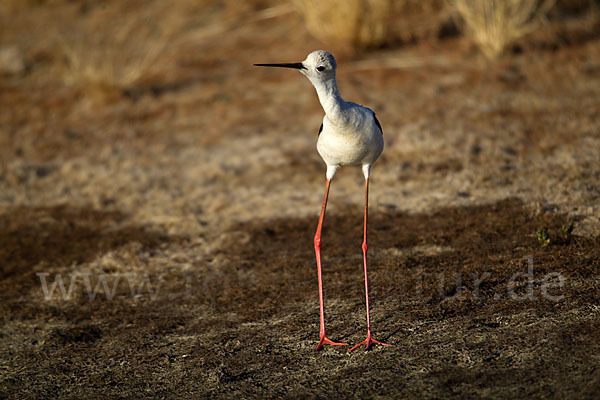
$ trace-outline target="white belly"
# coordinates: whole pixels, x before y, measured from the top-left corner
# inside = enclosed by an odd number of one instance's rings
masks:
[[[337,129],[331,126],[325,125],[323,130],[319,136],[317,143],[317,150],[322,158],[328,166],[357,165],[371,165],[379,156],[383,150],[384,145],[382,133],[376,128],[369,126],[362,129]]]

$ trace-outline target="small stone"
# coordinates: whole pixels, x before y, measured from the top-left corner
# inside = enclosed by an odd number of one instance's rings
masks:
[[[18,48],[14,46],[4,47],[0,48],[0,74],[11,75],[15,75],[24,73],[26,69],[26,62],[24,56]]]

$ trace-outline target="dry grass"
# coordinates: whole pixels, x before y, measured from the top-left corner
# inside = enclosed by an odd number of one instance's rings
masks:
[[[503,52],[506,47],[517,39],[529,33],[539,27],[549,9],[553,7],[555,0],[448,0],[448,5],[458,19],[458,23],[469,36],[474,40],[485,56],[489,59],[495,59]]]
[[[168,50],[182,31],[186,20],[181,12],[175,12],[176,8],[154,1],[144,6],[128,10],[117,8],[97,9],[80,19],[72,26],[57,31],[57,41],[64,55],[64,63],[61,73],[66,84],[87,88],[95,87],[124,89],[137,85],[145,77],[174,61],[168,56]]]
[[[65,61],[61,67],[61,73],[65,84],[86,88],[101,88],[101,92],[111,88],[126,89],[138,86],[161,72],[172,70],[175,63],[175,54],[181,51],[181,47],[190,46],[195,47],[246,24],[272,18],[293,11],[292,4],[282,4],[271,7],[261,8],[253,2],[248,2],[242,7],[237,4],[226,3],[223,7],[227,17],[216,23],[207,23],[202,19],[210,16],[211,9],[220,6],[218,1],[179,0],[174,2],[154,1],[135,1],[124,3],[119,7],[97,8],[71,26],[57,31],[58,46],[62,49]]]
[[[304,16],[308,30],[317,38],[327,43],[346,45],[356,49],[370,48],[379,46],[386,42],[393,2],[390,0],[294,0],[294,2]]]

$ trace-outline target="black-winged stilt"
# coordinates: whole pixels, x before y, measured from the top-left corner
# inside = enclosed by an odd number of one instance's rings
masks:
[[[337,86],[335,72],[337,65],[333,55],[323,50],[318,50],[309,54],[304,61],[296,63],[254,64],[255,66],[292,68],[297,69],[310,80],[316,90],[325,114],[319,133],[317,144],[317,150],[327,166],[325,192],[314,242],[317,265],[320,308],[320,340],[316,350],[321,349],[324,344],[339,345],[346,345],[346,343],[330,340],[325,333],[321,259],[321,234],[331,181],[339,167],[345,165],[361,165],[365,181],[364,227],[362,249],[363,254],[365,289],[366,305],[367,335],[366,339],[349,350],[350,352],[365,343],[367,351],[374,343],[390,346],[372,338],[370,323],[367,260],[367,235],[368,185],[371,166],[383,151],[384,145],[382,128],[373,111],[365,107],[342,99]]]

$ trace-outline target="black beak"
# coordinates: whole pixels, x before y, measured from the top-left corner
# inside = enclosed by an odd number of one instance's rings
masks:
[[[296,69],[306,69],[302,63],[298,63],[285,63],[265,64],[254,64],[254,66],[271,67],[291,68]]]

